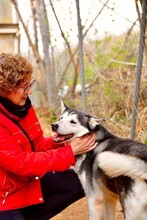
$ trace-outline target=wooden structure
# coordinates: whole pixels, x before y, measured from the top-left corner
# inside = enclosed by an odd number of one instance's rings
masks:
[[[20,38],[19,25],[17,24],[0,24],[0,53],[5,52],[15,53],[19,53],[20,51]]]
[[[0,53],[4,52],[13,53],[19,53],[20,51],[20,32],[16,14],[12,4],[10,0],[0,1]]]

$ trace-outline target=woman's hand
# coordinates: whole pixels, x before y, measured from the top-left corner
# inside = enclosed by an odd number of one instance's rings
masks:
[[[91,150],[92,150],[97,146],[96,139],[96,134],[94,133],[90,134],[89,134],[85,136],[79,138],[75,138],[74,140],[70,142],[70,144],[72,148],[74,155],[80,155],[90,151]]]

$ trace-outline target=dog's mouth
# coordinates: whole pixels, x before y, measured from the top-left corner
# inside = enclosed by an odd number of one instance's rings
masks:
[[[64,142],[71,139],[74,135],[73,133],[71,134],[64,135],[62,134],[56,133],[53,138],[55,139],[53,140],[57,143]]]

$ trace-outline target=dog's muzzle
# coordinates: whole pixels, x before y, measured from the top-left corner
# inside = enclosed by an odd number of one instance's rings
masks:
[[[53,123],[52,125],[51,123],[52,131],[56,133],[53,137],[54,141],[59,143],[60,142],[64,142],[71,139],[74,135],[73,133],[69,134],[62,134],[58,133],[58,129],[59,127],[58,123]]]
[[[58,124],[56,123],[52,123],[54,124],[51,124],[52,129],[54,132],[57,131],[58,127]]]

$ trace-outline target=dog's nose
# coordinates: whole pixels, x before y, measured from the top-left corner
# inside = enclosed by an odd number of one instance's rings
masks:
[[[53,123],[52,125],[51,123],[52,130],[55,131],[57,130],[58,126],[58,124],[57,123]]]

